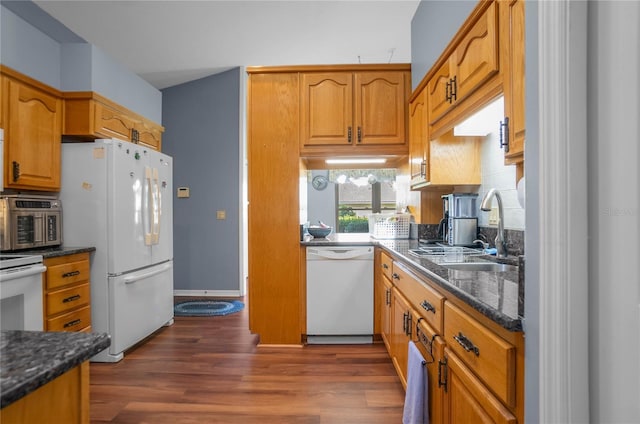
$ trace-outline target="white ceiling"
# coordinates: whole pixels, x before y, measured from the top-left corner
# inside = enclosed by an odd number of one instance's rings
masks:
[[[312,64],[407,63],[411,61],[410,27],[419,0],[298,0],[294,1],[276,0],[250,1],[243,0],[171,1],[153,1],[35,0],[36,4],[82,38],[96,46],[159,89],[196,79],[238,66],[258,66]]]

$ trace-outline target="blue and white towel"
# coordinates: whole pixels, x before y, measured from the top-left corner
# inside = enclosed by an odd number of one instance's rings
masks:
[[[428,381],[427,368],[423,364],[425,360],[414,342],[409,341],[408,350],[407,385],[402,424],[429,424],[428,398]]]

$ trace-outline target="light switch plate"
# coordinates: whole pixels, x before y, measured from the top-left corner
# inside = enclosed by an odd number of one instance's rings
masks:
[[[489,216],[489,225],[497,225],[498,223],[499,216],[498,209],[499,208],[495,207],[491,209]]]

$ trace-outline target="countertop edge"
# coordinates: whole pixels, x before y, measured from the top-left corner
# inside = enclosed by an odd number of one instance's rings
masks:
[[[54,366],[47,368],[25,380],[19,382],[12,387],[8,388],[4,388],[0,394],[0,408],[4,408],[26,396],[70,370],[88,360],[96,354],[110,346],[111,342],[110,336],[106,333],[90,333],[94,339],[89,347],[85,348],[65,357],[62,362]]]
[[[20,250],[13,252],[6,252],[4,253],[27,255],[40,255],[45,259],[63,256],[66,256],[79,253],[93,252],[97,249],[92,246],[87,247],[65,246],[58,246],[50,248],[31,249],[25,250]]]

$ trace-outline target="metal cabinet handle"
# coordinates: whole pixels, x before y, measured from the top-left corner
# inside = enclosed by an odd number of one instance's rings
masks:
[[[444,390],[446,394],[447,390],[447,358],[444,358],[444,361],[438,361],[438,387],[440,387],[444,386]]]
[[[434,313],[434,315],[436,311],[435,307],[426,300],[423,300],[422,304],[421,302],[421,307],[426,310],[425,311],[429,312],[430,311]]]
[[[385,299],[386,305],[390,305],[391,303],[391,290],[389,289],[386,290]]]
[[[66,278],[76,276],[80,274],[80,271],[76,270],[77,271],[73,271],[62,274],[62,278]]]
[[[403,313],[403,331],[406,335],[407,332],[407,312]]]
[[[400,278],[400,277],[397,273],[393,273],[392,276],[393,279],[399,280]]]
[[[14,161],[12,163],[12,172],[13,182],[17,182],[17,181],[20,177],[20,165],[18,162]]]
[[[348,128],[348,143],[352,143],[352,128],[350,125]]]
[[[77,294],[66,298],[62,300],[62,303],[66,303],[71,302],[77,300],[81,298],[81,295]]]
[[[383,266],[382,267],[385,269],[389,269],[389,266],[385,263],[381,265]]]
[[[360,143],[362,142],[362,131],[360,126],[358,126],[357,131],[357,142]]]
[[[460,331],[457,336],[455,335],[452,337],[468,352],[472,352],[477,356],[479,356],[479,348],[473,344],[473,342],[465,336],[464,336]]]
[[[450,81],[446,83],[445,90],[445,98],[447,102],[452,103],[452,98],[450,93],[451,85],[451,79]]]
[[[406,330],[405,334],[410,337],[411,337],[412,333],[412,316],[410,312],[407,312],[407,323]]]
[[[509,152],[509,118],[505,116],[504,121],[500,121],[500,125],[499,132],[500,136],[499,141],[500,139],[500,148],[504,148],[504,152],[507,153]]]
[[[452,102],[457,100],[457,76],[454,76],[452,80],[451,81],[451,90],[450,94],[452,99]]]
[[[77,325],[81,323],[81,319],[78,319],[65,323],[63,327],[66,328],[68,328]]]

